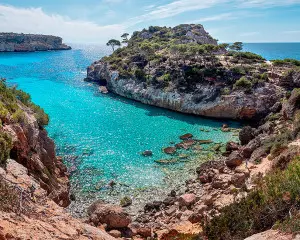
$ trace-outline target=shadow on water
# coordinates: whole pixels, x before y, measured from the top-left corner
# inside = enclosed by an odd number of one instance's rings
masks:
[[[150,105],[145,104],[137,101],[120,96],[113,93],[110,93],[106,95],[97,92],[94,97],[104,97],[112,99],[115,101],[119,101],[123,103],[128,104],[140,109],[146,110],[145,115],[153,117],[165,117],[169,118],[173,120],[182,121],[192,125],[200,124],[204,127],[220,128],[223,124],[227,124],[231,127],[238,128],[242,126],[241,122],[225,119],[216,119],[188,114],[178,112]]]

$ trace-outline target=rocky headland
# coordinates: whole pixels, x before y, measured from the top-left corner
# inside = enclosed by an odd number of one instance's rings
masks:
[[[288,71],[294,68],[293,63],[287,64],[288,65],[266,62],[262,57],[252,53],[236,51],[228,51],[228,44],[219,44],[204,30],[202,25],[180,25],[174,28],[158,27],[151,27],[140,32],[135,32],[128,42],[127,46],[119,48],[111,55],[93,63],[87,70],[87,80],[96,82],[110,91],[122,96],[148,104],[186,113],[209,117],[242,120],[256,120],[268,115],[274,104],[280,100],[286,91],[284,87],[292,83],[299,85],[299,72]]]
[[[87,81],[92,81],[102,86],[98,89],[103,93],[111,92],[143,103],[186,113],[215,118],[242,120],[250,120],[251,126],[244,127],[239,134],[239,142],[228,142],[225,147],[215,146],[215,159],[200,165],[197,170],[197,177],[186,182],[186,187],[170,191],[170,194],[160,201],[153,201],[145,204],[144,209],[134,216],[126,228],[114,229],[115,235],[136,239],[219,239],[244,239],[252,235],[249,239],[294,239],[300,230],[296,225],[299,223],[298,178],[300,148],[299,135],[299,113],[300,61],[290,59],[267,61],[261,56],[248,52],[242,52],[242,43],[229,44],[219,44],[199,25],[180,25],[174,28],[154,27],[134,33],[125,46],[115,50],[113,54],[93,63],[87,70]],[[95,225],[107,227],[106,218],[96,213],[104,206],[95,204],[89,212],[89,221]],[[186,141],[195,143],[197,140],[190,136]],[[223,126],[222,131],[230,131],[229,126]],[[175,148],[163,149],[171,153]]]
[[[60,50],[69,50],[72,48],[62,42],[62,38],[55,36],[48,35],[32,34],[5,33],[0,33],[0,52],[32,52],[37,51]]]

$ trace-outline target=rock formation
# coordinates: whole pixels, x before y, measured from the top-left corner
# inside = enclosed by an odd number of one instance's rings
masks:
[[[116,50],[113,54],[93,63],[87,70],[87,81],[92,81],[106,87],[108,91],[147,104],[165,108],[180,112],[215,118],[222,118],[242,120],[255,120],[260,119],[269,114],[274,104],[278,102],[288,87],[281,82],[286,79],[293,84],[298,81],[299,75],[297,71],[285,76],[281,74],[288,71],[293,67],[276,68],[266,64],[261,56],[251,53],[237,53],[227,52],[205,31],[201,25],[180,25],[174,28],[151,27],[140,32],[135,32],[129,41],[127,46]]]
[[[0,33],[0,52],[32,52],[37,51],[60,50],[69,50],[72,48],[62,43],[62,38],[54,36],[47,35],[29,34],[6,33]]]

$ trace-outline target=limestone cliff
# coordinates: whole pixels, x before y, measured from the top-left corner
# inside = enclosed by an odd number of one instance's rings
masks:
[[[93,63],[87,70],[87,81],[93,81],[102,86],[106,86],[108,90],[119,95],[147,104],[174,110],[180,112],[209,117],[242,120],[255,120],[260,119],[269,114],[274,104],[280,100],[286,91],[299,77],[298,71],[286,75],[293,66],[277,67],[270,65],[260,56],[249,52],[227,51],[228,46],[223,44],[218,45],[216,41],[205,31],[202,25],[180,25],[174,28],[158,27],[150,27],[139,32],[134,32],[127,45],[116,50],[113,54]]]
[[[62,43],[62,38],[54,36],[47,35],[29,34],[7,33],[0,33],[0,52],[30,52],[37,51],[60,50],[68,50],[72,48],[68,46],[67,45]]]

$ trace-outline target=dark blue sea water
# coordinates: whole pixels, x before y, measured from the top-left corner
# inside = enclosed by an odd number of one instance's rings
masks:
[[[217,142],[225,142],[232,138],[232,133],[224,133],[218,130],[224,121],[218,121],[185,115],[154,107],[148,106],[113,95],[100,95],[96,86],[83,81],[86,75],[86,67],[96,60],[109,53],[107,48],[101,46],[73,45],[73,50],[69,51],[25,53],[0,53],[0,76],[6,78],[9,84],[16,85],[21,89],[31,94],[33,101],[43,107],[50,116],[51,121],[47,129],[57,146],[57,154],[65,156],[65,161],[72,173],[71,178],[73,191],[79,196],[88,195],[90,199],[101,198],[111,201],[118,201],[121,195],[138,196],[141,192],[162,187],[167,188],[169,183],[177,181],[182,182],[187,173],[185,165],[193,166],[195,158],[187,159],[185,163],[181,163],[170,166],[162,166],[154,162],[158,159],[169,157],[160,151],[162,147],[170,146],[172,142],[179,142],[179,136],[189,132],[199,139],[211,139]],[[268,59],[294,57],[300,59],[300,44],[245,44],[245,49],[261,54]],[[113,192],[107,189],[107,185],[110,180],[115,180],[118,184]],[[153,151],[153,157],[145,158],[139,153],[148,149]],[[239,127],[237,123],[227,122],[233,127]]]
[[[256,53],[260,55],[261,55],[268,60],[280,59],[291,58],[295,59],[300,60],[300,43],[245,43],[244,46],[244,51],[248,51]]]

